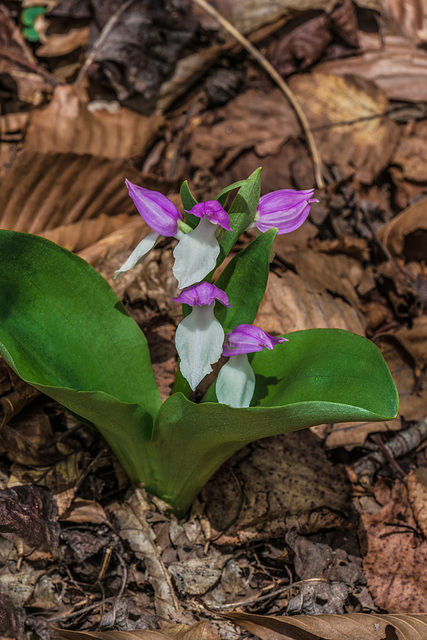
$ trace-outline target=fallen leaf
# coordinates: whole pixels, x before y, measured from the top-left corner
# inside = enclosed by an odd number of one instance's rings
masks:
[[[231,4],[230,20],[238,30],[244,33],[248,33],[265,25],[285,16],[290,18],[309,10],[321,10],[327,12],[331,11],[335,3],[335,0],[268,0],[261,3],[257,0],[240,0]]]
[[[196,25],[191,13],[191,0],[166,0],[161,7],[155,3],[138,0],[132,3],[119,15],[123,3],[116,0],[92,0],[76,8],[75,3],[63,0],[50,12],[51,16],[64,18],[69,21],[83,17],[91,19],[88,53],[93,50],[94,58],[88,72],[89,77],[97,83],[111,87],[121,102],[134,93],[140,94],[149,101],[157,92],[163,80],[171,74],[182,50],[192,38]],[[117,18],[107,36],[102,42],[98,40],[107,23],[115,14]]]
[[[16,87],[17,96],[20,101],[33,105],[38,105],[43,99],[43,93],[50,93],[58,83],[57,79],[47,71],[38,65],[29,47],[26,43],[19,28],[15,24],[5,6],[0,5],[0,73],[11,78],[10,86]],[[12,92],[11,97],[16,97]]]
[[[361,512],[360,536],[364,545],[363,566],[369,589],[377,606],[391,613],[398,611],[404,613],[423,613],[427,611],[427,579],[424,569],[427,558],[427,542],[417,531],[417,525],[408,501],[408,494],[405,484],[395,478],[392,485],[387,479],[379,479],[374,488],[376,502],[380,505],[380,509]]]
[[[427,470],[424,466],[411,470],[406,478],[408,497],[414,517],[424,537],[427,537]]]
[[[381,239],[393,256],[401,258],[405,256],[405,244],[408,236],[420,230],[427,231],[427,198],[423,198],[400,213],[388,222],[377,232],[380,239]],[[423,235],[418,235],[417,259],[427,259],[426,243],[422,241]]]
[[[137,170],[123,162],[94,157],[86,155],[41,153],[24,150],[19,153],[10,170],[2,181],[2,195],[4,204],[0,220],[0,227],[13,230],[38,234],[65,224],[71,224],[80,220],[95,218],[101,213],[112,215],[119,213],[134,213],[135,209],[124,184],[125,178],[149,188],[162,191],[162,180],[151,177],[144,178]]]
[[[427,630],[427,615],[387,615],[356,613],[341,615],[289,616],[272,617],[237,612],[223,616],[239,625],[262,640],[362,640],[424,640]]]
[[[427,12],[424,0],[408,0],[403,3],[398,0],[383,0],[382,5],[382,14],[394,23],[393,25],[397,31],[401,33],[418,44],[425,42],[427,34]]]
[[[162,619],[172,621],[176,619],[179,610],[176,596],[171,581],[161,557],[159,548],[157,547],[154,534],[146,518],[146,514],[150,511],[151,507],[142,488],[134,488],[129,494],[127,500],[119,504],[110,505],[109,510],[114,516],[118,523],[121,538],[128,542],[136,556],[144,562],[150,583],[154,591],[155,597],[155,607],[157,615]]]
[[[26,485],[0,490],[0,533],[13,534],[21,538],[29,545],[45,548],[56,548],[59,541],[59,526],[57,522],[57,508],[51,492],[41,487]]]
[[[84,631],[80,632],[61,629],[57,629],[57,636],[58,640],[91,640],[95,639],[100,640],[220,640],[218,634],[206,622],[202,621],[193,625],[175,624],[164,623],[164,628],[153,631],[141,630],[96,632]]]
[[[123,230],[129,222],[133,223],[140,222],[140,232],[145,226],[139,217],[126,214],[119,214],[114,216],[110,216],[105,214],[101,214],[95,218],[88,220],[84,219],[69,225],[62,225],[48,231],[42,232],[39,235],[73,252],[79,253],[92,246],[100,240],[110,235],[116,231]]]
[[[414,361],[416,378],[419,378],[427,365],[427,316],[423,315],[413,319],[411,327],[402,327],[393,335],[411,356]]]
[[[389,163],[399,136],[399,128],[387,115],[388,101],[384,94],[371,83],[360,79],[325,75],[314,73],[293,76],[289,83],[307,116],[323,161],[337,168],[343,176],[355,176],[359,181],[370,183]],[[253,149],[258,158],[258,164],[264,164],[268,156],[274,156],[273,162],[277,164],[283,158],[280,154],[284,151],[283,162],[292,163],[295,155],[296,166],[290,174],[296,173],[299,186],[298,164],[301,160],[301,142],[297,154],[292,154],[286,159],[287,148],[300,128],[293,111],[281,92],[276,88],[267,94],[251,89],[217,111],[215,122],[202,123],[200,116],[194,117],[191,123],[191,132],[186,149],[191,155],[191,164],[196,167],[212,168],[219,174],[246,151]],[[311,183],[304,165],[302,175],[307,189]]]
[[[292,77],[289,84],[296,95],[309,121],[323,161],[338,168],[345,176],[352,175],[361,182],[370,184],[375,178],[388,164],[398,140],[399,132],[398,126],[387,117],[388,100],[382,91],[369,81],[354,77],[327,75],[316,72],[309,75],[298,75]]]
[[[302,276],[289,270],[279,276],[274,271],[270,273],[267,289],[254,323],[264,328],[268,333],[281,334],[314,327],[321,328],[340,328],[364,335],[364,320],[358,310],[345,301],[339,296],[335,296],[330,293],[326,284],[321,285],[322,275],[317,267],[311,274],[307,272]],[[345,287],[345,275],[341,286]],[[333,256],[323,256],[328,259]],[[351,284],[347,280],[347,287]],[[321,274],[319,279],[316,274]]]
[[[414,103],[427,101],[427,53],[424,49],[417,47],[401,36],[385,35],[381,42],[377,45],[364,51],[360,55],[323,62],[316,66],[316,73],[329,75],[333,74],[343,76],[351,75],[361,77],[371,81],[390,99],[414,102]]]
[[[44,152],[87,154],[116,160],[143,156],[156,139],[165,119],[159,115],[146,116],[119,106],[113,114],[106,109],[92,110],[86,93],[72,85],[64,85],[56,88],[51,101],[46,107],[40,107],[31,112],[23,147],[31,151]]]
[[[207,503],[206,508],[213,526],[217,531],[226,531],[214,544],[240,544],[250,541],[267,539],[271,537],[282,537],[291,526],[298,526],[299,530],[311,533],[319,529],[343,525],[343,517],[338,515],[345,512],[348,498],[348,485],[343,474],[326,459],[318,439],[307,430],[296,433],[264,439],[246,448],[227,463],[204,488],[203,495]]]

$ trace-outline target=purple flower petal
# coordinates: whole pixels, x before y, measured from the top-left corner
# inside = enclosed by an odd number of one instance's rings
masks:
[[[202,282],[188,287],[182,291],[178,297],[173,299],[174,301],[192,306],[198,305],[199,306],[210,305],[217,300],[221,302],[224,306],[231,307],[226,293],[214,285],[206,282]]]
[[[130,197],[131,197],[138,211],[146,223],[156,232],[161,235],[168,237],[174,236],[178,230],[178,221],[183,219],[182,215],[175,205],[164,195],[158,192],[146,189],[130,182],[126,179],[126,184],[128,188]]]
[[[272,228],[278,228],[278,234],[288,233],[300,227],[306,219],[310,210],[310,204],[319,201],[313,198],[314,189],[298,191],[287,189],[283,189],[262,196],[259,201],[255,224],[259,231],[264,232]]]
[[[226,335],[222,355],[227,357],[261,351],[265,348],[272,350],[275,345],[289,340],[285,338],[280,338],[274,337],[264,331],[258,327],[247,324],[242,324],[237,326],[234,330]]]
[[[186,212],[201,218],[207,217],[213,224],[217,224],[228,231],[232,231],[228,214],[220,204],[219,202],[215,200],[195,204],[191,210]]]

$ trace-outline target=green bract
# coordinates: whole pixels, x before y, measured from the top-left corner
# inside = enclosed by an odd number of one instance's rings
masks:
[[[32,235],[2,230],[0,234],[0,263],[3,271],[0,286],[0,352],[21,378],[56,400],[84,422],[94,425],[106,439],[132,481],[144,483],[147,489],[169,503],[178,515],[184,514],[202,486],[227,458],[244,445],[259,438],[300,429],[326,422],[390,419],[396,415],[398,404],[395,386],[379,350],[365,338],[341,330],[315,329],[288,334],[289,341],[248,356],[257,380],[251,407],[238,409],[217,403],[214,383],[199,405],[189,400],[188,386],[179,375],[172,395],[162,404],[154,378],[145,337],[104,279],[89,265],[77,256],[47,240]],[[231,332],[238,324],[252,324],[267,285],[269,257],[276,231],[272,229],[258,237],[230,261],[214,284],[227,293],[232,307],[216,304],[215,313],[225,332]],[[231,231],[221,230],[218,240],[221,250],[218,265],[225,258],[238,238],[254,219],[259,198],[260,171],[231,187],[240,187],[230,209]],[[195,201],[185,183],[182,193],[185,208],[192,208]],[[224,206],[229,188],[217,197]],[[198,222],[187,218],[186,222],[192,227]]]

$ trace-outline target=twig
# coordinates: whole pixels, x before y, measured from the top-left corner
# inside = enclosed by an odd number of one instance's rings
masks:
[[[80,70],[74,84],[77,88],[81,83],[88,69],[92,63],[97,53],[108,37],[110,33],[122,15],[135,0],[126,0],[109,19],[104,26],[99,35]]]
[[[399,433],[388,441],[384,446],[388,451],[389,455],[396,459],[416,449],[427,436],[427,418],[422,421]],[[353,484],[357,483],[367,485],[371,484],[375,472],[388,461],[382,451],[375,451],[362,458],[350,467],[348,469],[350,480]]]
[[[226,19],[204,0],[191,0],[220,23],[222,27],[236,39],[249,54],[253,56],[256,60],[264,69],[281,90],[288,100],[295,112],[305,136],[309,150],[311,154],[314,166],[316,183],[318,188],[324,188],[324,182],[322,172],[322,161],[318,150],[307,118],[294,94],[274,67],[256,47],[244,36]]]

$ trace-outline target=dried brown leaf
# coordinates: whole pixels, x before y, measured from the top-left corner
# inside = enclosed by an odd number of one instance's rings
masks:
[[[408,493],[408,497],[414,517],[424,537],[427,538],[427,470],[424,466],[410,471],[406,479]]]
[[[399,36],[385,36],[383,40],[373,47],[367,48],[362,54],[321,63],[316,66],[316,73],[343,75],[352,75],[362,77],[375,83],[384,93],[390,99],[415,102],[422,102],[427,100],[427,52],[421,48],[417,47],[406,39]]]
[[[113,112],[103,109],[91,110],[86,93],[72,85],[64,85],[56,88],[51,102],[45,107],[41,107],[32,111],[23,145],[25,149],[42,152],[88,154],[117,160],[123,158],[139,157],[143,155],[155,140],[164,121],[161,115],[144,116],[128,109],[119,107]]]
[[[399,134],[398,126],[386,116],[388,101],[385,95],[372,83],[359,78],[342,77],[334,75],[323,75],[317,72],[310,75],[294,76],[290,82],[291,89],[295,92],[308,119],[321,155],[324,162],[337,167],[345,175],[354,175],[359,181],[369,184],[387,166],[396,145]]]
[[[192,38],[196,24],[191,12],[191,0],[166,0],[161,4],[136,0],[128,5],[124,11],[119,13],[123,3],[116,0],[93,0],[89,3],[77,3],[63,0],[49,15],[65,18],[69,21],[83,16],[91,18],[91,28],[88,55],[94,55],[93,62],[89,69],[89,76],[99,84],[111,87],[121,101],[135,93],[141,93],[146,100],[150,100],[157,92],[163,80],[171,74],[182,50]],[[110,20],[116,16],[106,39],[99,39],[102,31]]]
[[[297,273],[286,271],[279,276],[274,272],[270,273],[267,289],[256,318],[255,323],[271,333],[280,334],[308,328],[340,328],[364,335],[364,320],[357,308],[357,297],[351,277],[350,265],[354,270],[353,275],[360,273],[360,263],[345,256],[329,256],[307,252],[294,255]],[[341,264],[346,264],[346,270],[342,270]],[[329,292],[336,292],[338,297]],[[323,268],[318,268],[321,262]],[[332,277],[328,283],[328,276]],[[346,297],[348,302],[341,298]]]
[[[375,509],[369,506],[367,510],[361,513],[361,536],[365,546],[363,565],[369,589],[377,606],[389,612],[416,613],[427,613],[427,578],[424,568],[427,561],[427,542],[419,533],[408,499],[408,493],[404,482],[394,479],[392,484],[389,480],[381,479],[375,485],[375,499],[380,507]]]
[[[427,366],[427,316],[424,315],[414,318],[411,327],[402,327],[393,335],[411,356],[413,358],[415,367],[415,374],[418,379],[421,376],[422,372]]]
[[[419,44],[426,41],[427,34],[427,9],[424,0],[406,0],[404,3],[399,0],[383,0],[382,5],[382,12],[390,21],[395,30],[403,35]]]
[[[48,231],[40,233],[41,236],[73,252],[81,252],[85,249],[92,246],[100,240],[108,236],[116,231],[121,230],[130,222],[134,222],[136,217],[140,224],[140,231],[144,230],[139,217],[131,216],[124,214],[120,214],[113,216],[109,216],[105,214],[100,214],[97,218],[89,220],[81,220],[73,224],[60,226]]]
[[[37,65],[31,50],[25,41],[20,30],[10,16],[3,3],[0,7],[0,73],[10,77],[12,87],[16,86],[17,96],[20,101],[35,105],[39,104],[43,99],[43,93],[50,93],[59,82],[45,70]],[[12,93],[12,98],[17,97]]]
[[[13,230],[38,234],[57,227],[74,223],[80,220],[94,218],[103,213],[110,215],[135,212],[134,206],[128,195],[124,182],[126,178],[143,186],[160,191],[164,190],[163,181],[154,177],[143,177],[137,170],[125,163],[86,155],[64,154],[45,154],[25,150],[19,153],[10,170],[2,181],[2,195],[4,203],[0,220],[0,227]]]
[[[260,3],[259,0],[240,0],[237,2],[231,2],[230,21],[243,33],[248,33],[280,18],[285,17],[291,18],[306,11],[315,10],[331,11],[335,3],[335,0],[270,0]]]
[[[113,505],[110,509],[118,522],[121,537],[128,542],[136,556],[144,561],[150,583],[154,591],[156,613],[161,619],[173,621],[177,619],[178,611],[178,602],[169,576],[160,555],[160,550],[156,544],[154,532],[147,521],[146,514],[152,509],[142,488],[135,488],[129,494],[127,500],[120,504]]]
[[[401,178],[418,183],[423,183],[427,182],[427,123],[425,120],[418,122],[412,123],[407,129],[402,136],[391,161],[393,165],[397,165],[401,173]]]
[[[42,487],[26,485],[0,490],[0,533],[11,533],[23,539],[27,544],[37,547],[56,548],[59,540],[59,526],[57,522],[57,508],[51,493]]]
[[[83,632],[64,630],[57,630],[57,636],[58,640],[159,640],[220,640],[218,635],[206,622],[202,621],[193,625],[175,624],[169,624],[165,623],[164,628],[154,631],[141,630],[123,631],[93,632],[83,631]]]
[[[427,615],[387,615],[356,613],[341,615],[291,616],[271,617],[237,612],[224,617],[239,625],[262,640],[363,640],[387,640],[388,638],[398,640],[424,640],[427,632]]]
[[[225,544],[231,541],[236,544],[282,536],[293,526],[301,532],[312,533],[320,528],[336,527],[343,523],[341,514],[346,510],[349,488],[342,472],[328,461],[317,438],[308,430],[262,440],[250,446],[230,460],[205,487],[203,494],[206,500],[209,517],[215,529],[226,532],[215,544]]]
[[[404,249],[406,237],[418,230],[427,230],[427,197],[415,203],[388,222],[378,231],[378,235],[391,253],[396,257],[404,257]],[[422,235],[419,240],[420,245],[419,250],[419,259],[427,258],[427,254],[425,242],[421,242]]]

